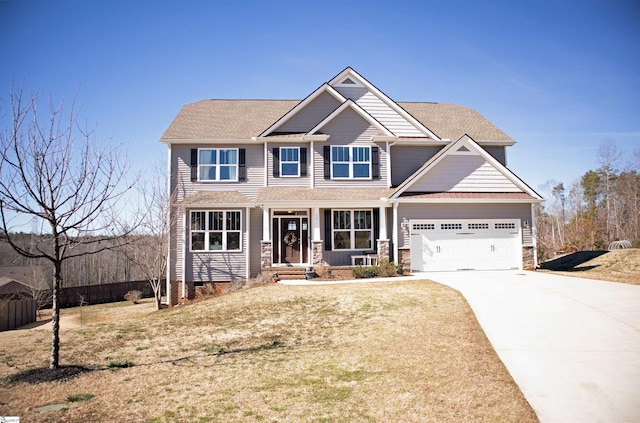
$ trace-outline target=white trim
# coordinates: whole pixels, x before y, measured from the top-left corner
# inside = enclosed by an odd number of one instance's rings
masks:
[[[329,208],[331,215],[331,243],[332,251],[337,251],[341,252],[346,251],[374,251],[376,246],[373,244],[377,241],[374,238],[375,226],[373,208],[351,208],[347,209],[341,208]],[[371,229],[355,229],[355,212],[369,212],[371,220]],[[337,212],[350,212],[349,220],[350,220],[348,229],[334,229],[334,213]],[[349,231],[349,241],[351,248],[336,248],[334,241],[335,241],[334,232],[345,232]],[[371,244],[369,248],[359,248],[355,246],[356,236],[356,232],[364,232],[368,231],[370,235],[369,240]]]
[[[303,100],[295,106],[262,133],[259,135],[259,139],[267,136],[295,115],[302,109],[305,107],[322,93],[327,92],[330,94],[340,102],[346,101],[346,99],[337,91],[332,87],[325,83],[318,88]]]
[[[170,138],[162,138],[161,142],[169,145],[178,144],[200,145],[203,144],[241,144],[261,144],[265,141],[261,139],[259,140],[254,137],[249,138],[178,138],[174,139]]]
[[[205,209],[199,208],[193,209],[189,209],[189,226],[185,232],[188,234],[189,250],[190,253],[204,253],[208,254],[225,253],[244,253],[243,243],[245,236],[245,229],[242,223],[243,217],[242,209],[223,209],[219,207],[215,209]],[[193,229],[191,229],[191,213],[204,213],[204,217],[205,229],[197,229],[195,233],[204,233],[203,249],[199,250],[193,250],[192,245]],[[222,239],[221,249],[210,249],[205,248],[209,245],[209,239],[208,235],[212,232],[219,232],[223,234]],[[239,222],[240,228],[237,230],[230,230],[226,228],[226,219],[228,213],[239,213]],[[223,229],[216,230],[211,227],[211,222],[209,217],[211,213],[216,213],[223,212]],[[226,234],[238,232],[240,237],[238,249],[228,249],[227,238]],[[250,220],[250,216],[245,216],[246,221]],[[247,243],[247,248],[250,246]],[[247,209],[249,208],[245,205]]]
[[[347,77],[349,77],[360,83],[400,115],[422,133],[434,139],[439,140],[440,138],[421,123],[400,106],[355,71],[350,67],[348,67],[340,73],[327,84],[334,86]],[[345,85],[349,87],[354,85]]]
[[[186,243],[187,231],[187,219],[186,217],[187,213],[185,209],[182,214],[183,228],[181,236],[182,240],[182,268],[181,275],[182,289],[182,293],[181,298],[187,298],[186,281],[186,263],[187,247]]]
[[[399,234],[401,230],[398,223],[398,202],[394,200],[393,204],[392,225],[392,237],[393,241],[394,257],[396,264],[400,264],[399,249]]]
[[[389,137],[394,137],[395,135],[360,106],[352,100],[348,99],[340,106],[308,132],[307,135],[313,135],[324,126],[344,111],[348,107],[353,110],[372,125]]]
[[[246,229],[246,240],[247,246],[246,244],[245,265],[245,279],[247,282],[250,278],[250,261],[251,253],[250,255],[251,237],[250,238],[251,230],[251,226],[250,207],[247,206],[245,209]]]
[[[171,251],[172,247],[171,243],[173,232],[178,229],[169,223],[172,222],[172,214],[177,212],[171,203],[171,180],[172,176],[171,172],[172,156],[172,149],[171,145],[168,145],[167,174],[167,186],[166,186],[169,202],[167,209],[167,217],[169,224],[168,232],[168,237],[167,241],[168,245],[166,261],[166,279],[165,283],[166,287],[167,304],[171,305]]]
[[[533,250],[534,270],[538,268],[537,249],[537,234],[536,236],[537,227],[535,217],[535,205],[531,203],[531,231]]]
[[[372,160],[372,151],[371,146],[353,145],[330,145],[330,179],[333,180],[373,180],[372,173],[373,169]],[[369,158],[368,162],[357,162],[353,160],[353,150],[357,148],[369,149]],[[349,161],[334,161],[333,152],[333,148],[347,148],[349,151]],[[354,176],[354,166],[357,164],[368,164],[369,172],[369,177],[358,177]],[[343,177],[334,177],[334,164],[343,165],[348,165],[349,172],[349,176]]]
[[[301,165],[302,167],[301,158],[301,148],[296,146],[297,147],[279,147],[279,159],[278,157],[279,165],[279,177],[284,178],[299,178],[301,175]],[[297,174],[293,175],[285,175],[283,172],[283,149],[293,150],[297,150],[298,154],[298,158],[296,162],[290,161],[286,161],[285,164],[290,164],[297,163]]]
[[[209,183],[213,182],[218,183],[234,183],[240,181],[239,177],[240,165],[239,167],[240,157],[240,148],[236,147],[229,148],[197,148],[197,161],[196,165],[197,171],[197,182],[205,183]],[[216,179],[202,179],[200,170],[201,166],[216,166]],[[220,163],[220,151],[235,151],[236,164]],[[216,163],[200,163],[200,157],[201,151],[215,151]],[[220,176],[222,167],[233,168],[235,166],[235,179],[220,179]]]
[[[457,153],[458,148],[463,145],[476,154],[483,158],[511,182],[523,192],[532,196],[535,201],[542,201],[541,197],[512,172],[481,147],[468,135],[464,135],[457,141],[450,144],[433,157],[411,176],[404,181],[398,188],[391,198],[397,199],[415,183],[421,179],[445,157],[452,154]],[[424,200],[414,202],[467,202],[468,199],[436,199]],[[519,202],[519,200],[510,200],[497,199],[497,202]],[[482,201],[478,200],[478,202],[492,202],[488,199],[482,199]],[[530,202],[533,200],[520,200],[522,202]]]

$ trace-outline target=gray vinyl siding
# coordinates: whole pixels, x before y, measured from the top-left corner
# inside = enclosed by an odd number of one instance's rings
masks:
[[[182,261],[183,255],[181,245],[182,245],[181,238],[184,231],[184,227],[181,213],[177,211],[171,211],[176,216],[175,221],[175,225],[170,233],[170,255],[171,259],[170,268],[170,280],[180,280],[182,276]]]
[[[195,146],[183,145],[172,145],[172,164],[171,168],[176,170],[172,176],[173,181],[172,187],[177,188],[177,202],[183,199],[187,196],[195,192],[204,190],[231,191],[237,191],[252,199],[256,197],[258,189],[264,185],[264,171],[263,152],[264,147],[261,145],[251,145],[231,144],[201,145],[196,146],[199,148],[245,148],[246,152],[246,173],[247,177],[246,181],[230,182],[191,182],[190,154],[191,150]]]
[[[386,145],[382,143],[375,144],[371,141],[371,137],[378,134],[378,129],[376,128],[354,111],[350,110],[346,110],[322,128],[322,133],[330,135],[329,140],[323,143],[319,142],[314,143],[313,161],[315,181],[315,186],[319,188],[343,188],[366,187],[372,188],[379,187],[387,187],[387,156]],[[349,145],[378,146],[380,150],[380,179],[358,180],[338,180],[324,179],[324,164],[323,149],[324,145],[329,145],[333,146],[340,145],[346,146]]]
[[[410,190],[414,192],[519,192],[523,191],[483,158],[476,155],[450,155],[445,157],[433,166],[427,174],[411,186]]]
[[[245,209],[231,208],[216,208],[216,210],[241,210],[242,240],[242,251],[238,252],[234,251],[222,252],[191,252],[188,227],[186,234],[186,264],[185,280],[193,282],[223,282],[243,279],[246,274],[246,255],[249,253],[247,239],[247,218]],[[189,219],[189,209],[187,212],[187,219]]]
[[[309,144],[270,143],[268,143],[267,148],[267,186],[285,186],[310,187],[310,181],[312,153]],[[282,147],[290,147],[307,148],[307,176],[293,177],[285,177],[281,176],[277,177],[273,177],[273,164],[274,166],[273,148],[279,148]]]
[[[520,219],[523,235],[523,246],[532,246],[531,229],[524,229],[524,221],[527,220],[531,224],[532,220],[531,215],[531,205],[527,203],[519,204],[439,204],[401,203],[398,207],[398,223],[399,227],[395,228],[398,232],[399,248],[410,246],[409,238],[407,234],[403,234],[401,227],[404,220],[409,221],[413,219],[508,219]]]
[[[502,164],[502,165],[507,166],[506,159],[506,154],[505,147],[503,146],[486,146],[488,147],[483,147],[487,152]]]
[[[392,186],[398,186],[403,182],[442,149],[444,147],[428,146],[391,146],[391,153]]]
[[[424,134],[418,130],[409,122],[396,111],[374,94],[363,87],[336,87],[337,91],[344,96],[353,100],[360,106],[380,122],[397,136],[423,136]]]
[[[296,133],[307,132],[328,116],[333,111],[339,107],[340,103],[337,99],[327,92],[323,92],[279,127],[277,128],[276,132],[289,132]]]

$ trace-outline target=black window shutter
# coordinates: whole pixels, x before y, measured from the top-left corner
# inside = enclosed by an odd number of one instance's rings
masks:
[[[241,182],[246,180],[246,151],[244,148],[240,148],[239,151],[239,161],[238,174],[238,178]]]
[[[275,177],[279,177],[280,175],[280,167],[279,152],[279,148],[275,146],[272,150],[273,158],[273,176]]]
[[[306,147],[302,147],[301,149],[300,147],[300,175],[303,176],[307,176],[307,149]]]
[[[330,158],[331,153],[330,146],[324,146],[323,150],[324,160],[324,179],[330,179],[331,175],[331,156]]]
[[[191,149],[191,160],[190,164],[191,168],[191,181],[194,182],[197,180],[197,162],[198,150],[196,149]]]
[[[375,146],[371,148],[372,166],[372,178],[377,179],[381,178],[380,177],[380,170],[379,147]]]
[[[380,218],[380,210],[379,208],[375,208],[374,207],[372,216],[373,220],[373,248],[376,252],[377,250],[377,240],[379,239],[380,235],[380,224],[379,226]],[[384,213],[384,208],[383,211]]]
[[[325,229],[324,233],[325,251],[332,251],[332,238],[331,215],[331,209],[325,209],[324,211]]]

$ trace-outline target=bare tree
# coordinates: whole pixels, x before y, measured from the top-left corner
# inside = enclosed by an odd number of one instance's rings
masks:
[[[174,207],[175,195],[169,192],[166,185],[167,178],[163,165],[157,162],[149,183],[139,185],[140,201],[136,220],[140,222],[139,229],[135,235],[130,237],[129,247],[123,250],[128,259],[138,268],[150,283],[153,290],[157,309],[161,309],[161,289],[162,279],[166,276],[170,230],[175,223],[175,213],[169,214],[170,207]]]
[[[58,369],[60,344],[59,295],[63,280],[63,263],[71,258],[102,251],[113,246],[112,240],[123,237],[116,219],[123,212],[117,209],[118,201],[131,187],[125,184],[126,163],[118,149],[98,146],[91,133],[78,127],[73,102],[68,113],[63,113],[63,102],[56,106],[49,99],[47,111],[41,116],[38,109],[39,99],[32,95],[25,101],[22,90],[12,91],[10,96],[11,122],[0,134],[0,210],[2,237],[21,255],[50,262],[54,270],[52,289],[52,333],[50,369]],[[29,220],[34,217],[44,223],[45,231],[29,249],[15,241],[11,231],[23,219]],[[96,248],[82,248],[87,244],[94,244]]]

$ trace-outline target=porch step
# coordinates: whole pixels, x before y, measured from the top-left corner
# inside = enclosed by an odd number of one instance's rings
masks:
[[[271,274],[277,273],[281,280],[304,280],[305,278],[306,267],[274,267],[263,270]]]

